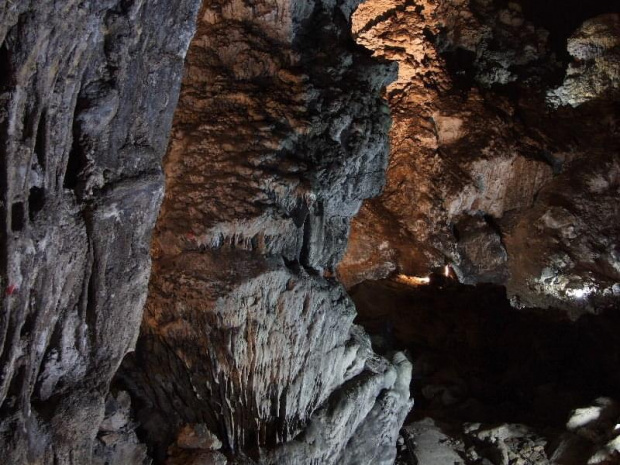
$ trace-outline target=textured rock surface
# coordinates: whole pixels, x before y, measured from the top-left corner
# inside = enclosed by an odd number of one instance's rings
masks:
[[[619,15],[594,6],[562,27],[537,17],[535,1],[453,0],[370,0],[355,13],[354,38],[376,54],[356,45],[350,33],[355,0],[260,1],[206,0],[188,59],[182,97],[165,166],[168,188],[151,251],[155,262],[144,319],[151,232],[163,194],[160,161],[170,130],[186,51],[194,30],[199,0],[0,1],[0,284],[4,303],[0,319],[0,457],[9,464],[143,464],[153,459],[166,464],[391,464],[397,454],[397,433],[411,406],[408,389],[413,367],[398,348],[427,348],[415,356],[421,412],[454,413],[475,422],[469,425],[420,420],[404,432],[399,451],[415,451],[418,462],[463,459],[465,463],[614,463],[620,451],[616,402],[601,397],[566,420],[567,410],[618,390],[617,316],[611,312],[620,301]],[[515,313],[496,286],[481,286],[472,294],[440,275],[426,276],[448,264],[464,284],[489,282],[506,286],[513,306],[559,307],[573,316],[596,311],[573,324],[548,313]],[[385,358],[375,355],[368,336],[354,322],[356,311],[338,277],[348,285],[395,272],[406,273],[399,284],[359,287],[355,296],[367,305],[361,314]],[[351,222],[365,199],[380,194],[387,164],[388,107],[379,96],[396,71],[385,59],[400,63],[398,77],[386,93],[395,116],[388,181],[382,197],[366,203],[353,228],[351,245],[341,268]],[[136,341],[140,320],[143,327],[136,354],[129,357],[111,393],[110,380]],[[550,433],[527,425],[535,421],[562,421]],[[413,297],[400,285],[431,283]],[[452,291],[458,300],[442,301],[436,290]]]
[[[0,316],[0,453],[3,463],[89,464],[93,440],[104,415],[104,404],[110,380],[137,336],[150,268],[148,244],[162,196],[163,180],[160,164],[165,149],[181,79],[182,64],[194,27],[199,1],[72,1],[4,0],[0,2],[0,169],[1,187],[0,260],[3,307]]]
[[[609,14],[588,20],[568,39],[568,51],[574,61],[569,64],[563,85],[558,88],[548,92],[548,99],[554,106],[569,105],[576,107],[591,100],[599,98],[609,98],[618,100],[620,96],[620,14]]]
[[[435,465],[476,465],[481,464],[514,465],[614,465],[620,462],[620,428],[614,428],[619,419],[617,410],[611,413],[609,407],[615,404],[611,399],[601,398],[596,400],[592,406],[575,410],[569,419],[566,429],[538,431],[521,424],[502,423],[498,425],[475,423],[466,424],[461,430],[455,430],[453,426],[445,423],[438,425],[432,418],[424,418],[405,427],[403,432],[407,440],[407,454],[403,454],[404,459],[398,464]],[[577,431],[570,425],[576,421],[585,421]]]
[[[187,71],[165,166],[167,189],[153,244],[153,274],[137,352],[128,359],[121,378],[139,405],[138,415],[157,460],[176,452],[168,447],[188,425],[202,424],[223,443],[222,452],[273,464],[389,463],[394,460],[396,434],[410,406],[408,391],[410,365],[401,357],[393,364],[374,356],[366,336],[352,324],[356,312],[342,285],[333,278],[333,270],[345,251],[350,220],[365,198],[378,194],[383,184],[387,162],[388,109],[379,92],[393,76],[394,66],[377,62],[351,39],[349,18],[355,2],[264,2],[251,5],[238,1],[206,3],[188,55]]]
[[[147,447],[140,442],[135,432],[137,425],[132,417],[131,404],[130,398],[127,392],[121,391],[116,394],[110,393],[106,399],[104,419],[100,424],[93,450],[94,450],[92,463],[96,465],[125,464],[146,464],[150,463],[147,453]]]
[[[593,1],[590,11],[574,2],[547,6],[581,14],[577,22],[548,20],[531,1],[502,2],[489,0],[431,1],[417,0],[411,2],[367,1],[354,15],[354,31],[358,41],[380,56],[400,62],[399,79],[388,88],[388,99],[395,118],[391,133],[392,152],[386,188],[380,197],[365,203],[354,222],[349,247],[338,273],[347,285],[397,272],[421,277],[450,263],[463,283],[489,282],[506,284],[516,306],[561,307],[574,315],[618,305],[618,246],[620,242],[617,170],[620,141],[618,118],[618,16],[611,5]],[[559,56],[566,27],[578,28],[568,40],[568,71]],[[588,11],[610,13],[588,19]],[[548,22],[551,34],[540,25]]]

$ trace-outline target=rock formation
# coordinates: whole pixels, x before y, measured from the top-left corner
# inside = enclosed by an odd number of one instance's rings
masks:
[[[210,453],[207,446],[192,452],[178,439],[179,431],[199,427],[216,436],[226,454],[272,464],[392,463],[397,432],[409,408],[409,361],[398,355],[392,364],[374,355],[366,336],[352,323],[356,312],[341,284],[333,278],[333,271],[345,251],[350,221],[364,199],[380,193],[387,164],[388,109],[379,92],[392,79],[394,66],[371,60],[370,53],[354,43],[349,28],[353,2],[265,2],[254,5],[233,1],[222,4],[206,2],[188,56],[187,69],[165,166],[167,188],[153,243],[153,273],[137,352],[127,360],[121,379],[138,404],[138,415],[157,460],[180,453],[188,460]]]
[[[375,356],[363,331],[353,325],[354,307],[332,272],[345,250],[350,220],[365,198],[380,193],[387,161],[388,110],[379,93],[392,77],[394,66],[376,62],[350,38],[350,19],[355,2],[255,3],[205,3],[187,64],[184,90],[165,167],[168,189],[153,247],[155,267],[139,351],[123,374],[155,455],[170,445],[189,460],[215,449],[252,456],[266,463],[360,463],[388,463],[393,460],[396,433],[410,406],[408,390],[410,364],[399,354],[392,363]],[[181,69],[195,26],[199,1],[16,2],[1,3],[2,121],[2,285],[5,291],[2,319],[2,455],[10,463],[89,463],[94,449],[96,462],[143,463],[146,448],[137,441],[129,396],[122,390],[108,394],[110,381],[124,356],[135,346],[150,270],[149,241],[163,193],[160,163],[170,130],[181,79]]]
[[[0,285],[4,296],[0,321],[0,458],[7,464],[323,465],[417,463],[576,465],[615,462],[620,454],[618,392],[620,277],[620,12],[604,0],[368,0],[359,6],[359,0],[0,0]],[[420,405],[398,436],[412,405],[410,380]],[[397,274],[397,280],[371,282]]]
[[[102,420],[109,382],[137,337],[150,269],[149,242],[163,192],[163,176],[160,168],[177,99],[185,54],[194,30],[199,1],[74,1],[4,0],[0,2],[0,160],[1,194],[0,259],[3,305],[0,317],[0,455],[4,464],[90,464],[92,442]]]
[[[618,100],[620,96],[620,16],[616,14],[609,14],[586,20],[573,34],[567,41],[567,51],[574,60],[569,64],[563,85],[548,92],[548,100],[555,106],[569,105],[577,107],[591,100],[605,98]]]
[[[450,264],[464,283],[488,282],[506,285],[516,306],[563,308],[575,316],[617,305],[620,296],[618,183],[617,172],[620,138],[617,115],[619,81],[618,14],[611,13],[587,19],[568,39],[568,52],[572,58],[562,85],[563,64],[556,37],[540,25],[542,16],[527,15],[531,2],[496,2],[488,0],[434,1],[417,0],[412,2],[368,1],[354,15],[354,32],[357,40],[380,56],[400,63],[399,79],[388,88],[388,99],[395,119],[391,132],[392,153],[386,189],[380,197],[365,204],[353,225],[349,250],[338,272],[348,286],[366,279],[384,277],[396,271],[421,277]],[[592,12],[614,11],[608,6],[593,2]],[[580,10],[574,4],[557,7]]]

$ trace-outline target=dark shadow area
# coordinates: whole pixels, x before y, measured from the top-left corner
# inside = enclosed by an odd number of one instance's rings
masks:
[[[526,19],[550,32],[550,41],[552,48],[563,61],[569,59],[566,49],[566,40],[573,32],[577,28],[586,20],[602,14],[620,12],[620,3],[609,0],[591,0],[587,1],[579,0],[520,0]]]
[[[468,286],[448,281],[435,285],[411,286],[387,280],[361,283],[350,291],[358,309],[358,321],[373,337],[373,344],[380,353],[396,350],[409,350],[414,366],[412,393],[416,402],[410,420],[427,416],[459,422],[502,422],[521,423],[540,428],[564,426],[571,410],[587,404],[597,397],[604,396],[616,397],[620,391],[620,337],[620,313],[612,310],[599,315],[587,315],[575,322],[568,320],[562,313],[551,310],[514,310],[506,298],[504,287],[490,285]]]

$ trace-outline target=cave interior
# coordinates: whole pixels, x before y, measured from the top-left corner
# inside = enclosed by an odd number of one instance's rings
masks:
[[[0,463],[18,465],[620,465],[620,4],[603,0],[0,0],[0,285],[3,289],[0,337]]]

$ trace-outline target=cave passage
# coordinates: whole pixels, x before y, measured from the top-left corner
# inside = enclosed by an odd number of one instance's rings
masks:
[[[566,465],[614,465],[620,463],[620,13],[617,2],[556,0],[0,0],[0,342],[0,461],[12,465]]]
[[[412,395],[417,402],[401,431],[402,442],[398,463],[413,464],[422,457],[440,464],[446,449],[452,449],[451,457],[463,463],[475,463],[474,454],[492,461],[503,443],[512,459],[521,458],[528,464],[547,463],[566,434],[566,425],[574,410],[591,405],[600,398],[615,399],[620,391],[620,378],[617,368],[620,361],[620,340],[617,336],[620,318],[617,311],[608,311],[600,315],[587,315],[573,323],[563,311],[517,310],[510,305],[504,288],[489,284],[470,286],[461,284],[454,280],[444,280],[440,283],[404,283],[400,280],[389,279],[380,281],[365,281],[349,290],[358,310],[357,320],[371,335],[375,349],[382,355],[395,350],[405,350],[413,361]],[[593,445],[584,442],[572,450],[574,463],[586,463],[592,454]],[[609,399],[608,413],[611,417],[595,427],[612,429],[618,405]],[[451,447],[437,443],[435,448],[418,440],[434,433]],[[513,430],[514,439],[504,444],[501,428]],[[489,434],[483,438],[479,431],[467,431],[467,425],[477,425]],[[533,449],[534,444],[542,445],[545,454]]]
[[[397,463],[405,465],[507,464],[548,465],[620,464],[620,403],[620,350],[619,197],[618,64],[620,45],[619,7],[605,1],[582,2],[480,1],[365,2],[352,17],[354,38],[379,57],[399,62],[399,76],[386,91],[393,119],[390,135],[391,150],[386,186],[380,196],[366,201],[353,223],[347,252],[337,271],[357,306],[356,322],[367,330],[378,354],[406,351],[413,364],[411,391],[416,403],[400,432]]]

